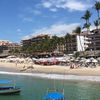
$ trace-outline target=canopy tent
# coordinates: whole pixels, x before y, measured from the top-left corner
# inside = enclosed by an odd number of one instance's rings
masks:
[[[62,93],[58,92],[51,92],[47,94],[44,98],[44,100],[64,100],[64,95]]]
[[[86,62],[87,63],[91,62],[91,59],[87,59]]]
[[[90,58],[86,60],[86,63],[90,63],[89,62],[93,63],[97,63],[98,61],[97,60],[93,58]]]
[[[100,57],[98,57],[97,60],[100,61]]]
[[[96,63],[99,62],[95,59],[93,59],[92,62]]]
[[[56,59],[60,62],[68,62],[68,59],[65,57],[56,57]]]
[[[86,62],[86,59],[81,59],[78,61],[82,62]]]
[[[0,80],[0,88],[11,88],[15,87],[15,82],[12,80]]]
[[[12,80],[0,80],[0,84],[7,84],[12,83]]]

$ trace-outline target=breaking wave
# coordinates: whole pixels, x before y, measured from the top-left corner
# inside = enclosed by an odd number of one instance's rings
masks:
[[[76,80],[85,81],[83,80],[88,81],[93,81],[100,82],[100,76],[86,76],[72,75],[65,75],[57,74],[53,74],[39,73],[26,73],[14,72],[10,72],[0,71],[0,74],[12,75],[16,75],[29,76],[37,77],[44,78],[57,79],[71,80]]]

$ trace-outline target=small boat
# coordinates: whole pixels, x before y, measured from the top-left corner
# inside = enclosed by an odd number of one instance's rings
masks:
[[[15,86],[15,82],[14,84],[13,81],[9,80],[0,80],[0,95],[1,95],[5,94],[3,95],[10,94],[19,94],[21,90],[21,89]]]
[[[65,100],[64,97],[64,91],[60,92],[62,91],[52,90],[54,91],[48,91],[44,97],[44,100]]]
[[[52,89],[48,88],[46,93],[43,98],[43,100],[65,100],[64,89],[64,79],[63,82],[63,88],[61,89],[56,88],[55,83],[55,78],[53,81],[53,85]],[[52,80],[51,79],[51,81],[52,81]]]

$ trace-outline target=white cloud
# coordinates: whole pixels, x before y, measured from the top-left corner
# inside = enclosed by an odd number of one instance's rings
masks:
[[[41,11],[37,10],[33,10],[33,13],[36,15],[41,15],[42,14]]]
[[[23,35],[22,31],[19,27],[17,30],[16,28],[16,34],[20,36]]]
[[[51,8],[50,11],[55,12],[57,11],[57,8]]]
[[[50,8],[52,5],[52,3],[50,2],[43,2],[43,6],[47,8]]]
[[[52,25],[49,27],[45,27],[41,29],[36,30],[35,32],[29,35],[24,37],[23,39],[28,39],[30,37],[41,34],[46,34],[53,35],[62,36],[66,34],[67,33],[73,32],[71,31],[73,30],[78,26],[81,24],[77,23],[73,23],[71,24],[56,24]]]
[[[67,2],[66,7],[70,9],[68,10],[72,10],[83,11],[89,8],[90,7],[92,6],[78,1],[69,1],[71,2]]]
[[[33,20],[33,19],[29,17],[25,17],[24,16],[23,21],[27,22],[26,21],[28,22],[32,22]]]
[[[35,9],[31,7],[27,7],[29,8],[26,8],[26,12],[30,15],[31,14],[37,15],[41,15],[43,13],[39,10]]]
[[[94,30],[95,29],[97,28],[93,25],[90,26],[90,31]],[[87,31],[87,29],[85,28],[81,31]]]
[[[75,11],[73,10],[78,11],[83,11],[91,7],[93,5],[89,3],[91,2],[80,0],[51,0],[45,1],[47,0],[42,0],[42,6],[45,8],[47,8],[51,10],[51,11],[55,11],[53,10],[50,9],[55,9],[55,8],[58,9],[58,8],[67,9],[71,11]],[[54,10],[56,11],[58,10]]]
[[[33,14],[36,15],[40,15],[42,12],[40,10],[36,9],[33,7],[27,7],[22,11],[26,14],[29,15]]]
[[[24,22],[33,22],[33,18],[30,16],[26,14],[27,15],[23,14],[20,14],[19,16],[22,20]]]
[[[18,27],[17,32],[21,32],[21,29],[19,28]]]
[[[33,22],[33,17],[35,16],[42,15],[42,14],[41,10],[37,9],[33,7],[26,7],[26,8],[22,10],[22,11],[19,15],[19,17],[23,20],[21,21],[28,22]]]
[[[23,37],[22,40],[25,40],[30,39],[31,35],[27,35]]]

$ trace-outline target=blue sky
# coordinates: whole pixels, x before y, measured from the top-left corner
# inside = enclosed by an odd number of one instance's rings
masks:
[[[95,10],[93,9],[93,5],[95,1],[96,0],[0,0],[0,40],[9,40],[13,42],[20,42],[22,38],[23,39],[31,37],[34,35],[46,33],[45,34],[61,35],[72,31],[76,26],[81,25],[81,27],[84,22],[81,18],[84,14],[84,12],[88,9],[92,12],[92,16],[90,20],[90,21],[93,25],[93,21],[97,16]]]

